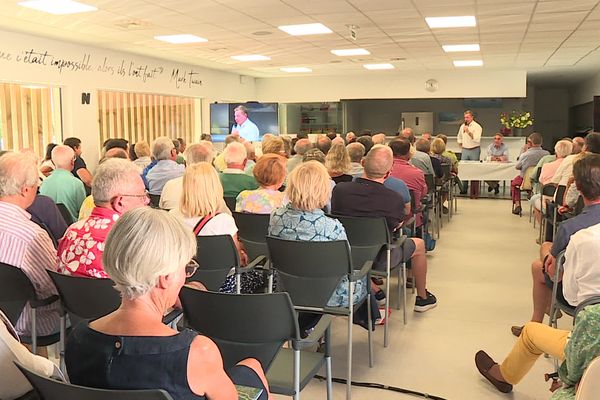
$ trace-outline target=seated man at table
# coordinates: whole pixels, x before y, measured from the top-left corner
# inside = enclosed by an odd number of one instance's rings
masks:
[[[515,168],[521,171],[519,175],[511,181],[511,192],[513,204],[513,214],[520,215],[521,211],[521,192],[520,187],[523,183],[525,174],[528,168],[535,166],[542,157],[550,153],[542,148],[542,136],[540,133],[534,132],[527,138],[527,142],[525,146],[525,151],[519,156]]]
[[[500,133],[496,133],[494,137],[493,143],[488,146],[486,159],[487,161],[502,162],[508,162],[509,152],[508,147],[503,141],[503,135]],[[488,192],[494,191],[497,195],[499,192],[499,181],[485,181],[488,185]]]
[[[579,231],[600,223],[600,154],[590,154],[575,163],[573,169],[575,176],[575,182],[578,189],[582,194],[585,206],[580,214],[561,223],[558,229],[554,242],[544,242],[540,249],[540,258],[532,262],[533,295],[533,310],[531,321],[536,322],[542,322],[545,314],[549,309],[551,298],[556,258],[560,253],[566,249],[573,235]],[[519,336],[523,326],[514,326],[510,329],[515,336]],[[562,284],[559,282],[559,293],[562,293]],[[583,254],[579,258],[584,258],[589,255]],[[593,257],[586,262],[595,261]]]
[[[389,228],[390,232],[398,230],[405,217],[404,211],[405,203],[400,194],[384,186],[384,181],[390,174],[394,161],[393,153],[389,146],[375,145],[363,160],[364,172],[362,176],[351,182],[341,182],[334,187],[332,195],[332,214],[354,216],[385,217]],[[414,311],[423,312],[435,307],[437,303],[436,297],[426,289],[427,264],[424,241],[420,238],[407,238],[402,247],[393,249],[391,256],[391,265],[395,266],[402,262],[411,261],[417,292]],[[386,270],[386,252],[382,251],[373,264],[373,268],[380,270]],[[401,139],[395,139],[403,141],[408,149],[410,143]]]

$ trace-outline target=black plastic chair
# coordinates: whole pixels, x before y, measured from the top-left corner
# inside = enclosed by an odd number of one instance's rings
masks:
[[[327,398],[331,400],[331,377],[330,330],[331,317],[321,319],[311,334],[305,339],[301,339],[296,314],[288,293],[279,293],[244,295],[234,295],[202,291],[184,287],[180,293],[186,319],[192,328],[214,340],[221,352],[226,370],[245,358],[255,358],[260,361],[266,373],[271,392],[300,398],[300,392],[325,363],[327,372]],[[304,348],[315,343],[323,335],[325,335],[325,353],[300,351]],[[291,340],[291,348],[282,348],[283,343]]]
[[[392,248],[401,246],[406,238],[405,235],[397,241],[393,240],[384,217],[358,217],[335,215],[331,217],[338,219],[344,227],[349,242],[351,247],[352,257],[354,265],[364,265],[365,262],[375,260],[380,251],[386,251],[386,260],[391,261],[391,252]],[[393,266],[387,261],[385,271],[371,270],[371,275],[383,277],[386,279],[386,296],[385,311],[386,321],[384,327],[384,347],[388,347],[388,331],[390,320],[388,317],[390,305],[389,303],[391,295],[390,289],[391,271],[396,268],[398,272],[398,290],[397,309],[400,309],[400,302],[403,306],[404,325],[406,322],[406,267],[404,262]]]
[[[266,242],[270,218],[270,214],[257,214],[238,212],[233,211],[232,215],[235,220],[238,231],[238,238],[243,244],[250,259],[253,259],[259,256],[264,256],[268,258],[268,248]]]
[[[56,380],[42,376],[35,372],[30,370],[18,362],[14,362],[30,383],[39,396],[39,400],[174,400],[166,391],[160,389],[152,390],[110,390],[91,388],[69,384]]]
[[[224,199],[225,203],[227,206],[232,212],[235,211],[236,205],[236,197],[230,196],[225,196]]]
[[[114,282],[109,279],[100,279],[77,277],[62,274],[48,270],[47,272],[54,283],[59,293],[62,307],[60,333],[60,368],[63,374],[66,370],[64,363],[65,340],[67,333],[66,321],[68,316],[72,327],[82,320],[87,319],[96,319],[106,315],[112,312],[118,308],[121,302],[121,298],[119,293],[114,287]]]
[[[33,353],[37,353],[37,346],[47,346],[59,342],[60,338],[59,333],[55,334],[37,337],[37,331],[36,320],[37,308],[49,305],[59,300],[59,295],[53,295],[44,299],[39,299],[36,293],[33,285],[27,276],[20,268],[4,263],[0,263],[0,307],[14,326],[18,320],[27,304],[31,307],[31,337],[26,336],[22,336],[21,340],[25,343],[31,344]]]
[[[60,213],[64,220],[67,225],[71,225],[74,222],[72,217],[70,213],[64,204],[60,203],[57,203],[56,205]]]
[[[159,205],[160,203],[160,199],[161,195],[149,194],[148,194],[150,201],[150,206],[157,209],[161,207]]]
[[[558,185],[554,193],[554,199],[546,204],[545,223],[545,236],[548,241],[552,241],[556,234],[558,228],[558,224],[562,221],[562,217],[558,210],[564,203],[564,199],[568,188],[564,185]],[[548,225],[552,225],[551,236],[548,235]]]
[[[555,261],[556,263],[555,273],[553,279],[554,284],[553,285],[550,309],[549,316],[550,314],[549,325],[557,329],[558,312],[559,310],[572,317],[575,315],[576,307],[569,305],[559,291],[558,287],[561,275],[564,269],[565,255],[566,250],[563,250],[557,257]]]
[[[368,326],[372,326],[372,319],[370,303],[369,288],[370,273],[372,262],[365,262],[360,271],[354,270],[349,242],[345,240],[318,242],[287,240],[267,236],[267,241],[272,267],[277,271],[279,280],[284,290],[289,293],[296,310],[322,314],[348,316],[348,347],[347,382],[347,398],[351,398],[352,344],[352,330],[354,310],[361,304],[351,305],[344,307],[331,307],[327,306],[328,301],[344,275],[348,278],[348,298],[352,303],[355,282],[366,277],[367,281],[367,290]],[[369,354],[372,354],[372,343],[369,341]]]
[[[241,274],[252,270],[266,258],[259,257],[250,262],[246,267],[242,267],[237,249],[231,235],[213,235],[209,236],[197,236],[197,250],[196,257],[199,267],[194,275],[187,280],[189,281],[198,281],[204,284],[208,290],[217,291],[222,285],[232,269],[236,276],[236,287],[237,293],[240,293],[241,285]]]

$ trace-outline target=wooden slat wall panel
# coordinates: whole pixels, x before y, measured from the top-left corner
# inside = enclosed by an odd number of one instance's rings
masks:
[[[140,93],[107,91],[99,91],[98,95],[99,101],[99,120],[102,142],[109,138],[126,138],[131,144],[144,140],[150,143],[159,136],[166,136],[172,138],[183,137],[188,144],[194,141],[194,110],[195,102],[193,98]]]
[[[46,145],[52,141],[54,137],[61,139],[62,125],[60,119],[60,107],[57,108],[57,112],[53,112],[53,98],[50,94],[55,92],[57,98],[56,103],[60,102],[60,88],[26,87],[16,84],[0,84],[0,130],[2,134],[2,141],[3,149],[15,150],[30,149],[39,157],[43,157]]]

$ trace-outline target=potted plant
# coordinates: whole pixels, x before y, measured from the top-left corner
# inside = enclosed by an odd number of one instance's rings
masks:
[[[534,120],[530,112],[521,112],[513,111],[510,113],[504,112],[500,114],[500,122],[503,127],[502,132],[503,134],[512,133],[514,131],[523,129],[533,125]]]

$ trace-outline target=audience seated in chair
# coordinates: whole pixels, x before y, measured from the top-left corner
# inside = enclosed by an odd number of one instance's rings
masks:
[[[435,173],[429,154],[422,152],[417,151],[415,147],[416,138],[413,132],[412,128],[406,128],[402,130],[400,136],[409,142],[411,151],[410,164],[421,170],[425,174],[430,174],[435,176]]]
[[[475,354],[475,363],[480,373],[500,391],[506,393],[512,391],[513,385],[519,383],[532,367],[540,355],[546,353],[563,361],[558,373],[563,385],[551,398],[555,400],[574,399],[577,385],[589,363],[600,354],[600,303],[585,307],[575,315],[575,324],[572,332],[553,328],[547,325],[537,322],[528,322],[524,327],[520,337],[509,354],[499,366],[485,351],[481,350]],[[576,253],[592,249],[596,260],[600,254],[600,226],[596,225],[575,234],[567,249],[566,259]],[[574,280],[570,283],[575,291],[574,295],[582,301],[584,298],[591,299],[599,295],[599,290],[593,296],[587,287],[578,286],[578,281]],[[600,281],[596,280],[596,289],[600,288]],[[576,242],[578,237],[582,238],[581,245]]]
[[[349,174],[351,166],[348,152],[343,143],[334,143],[326,156],[325,165],[331,178],[336,184],[342,182],[348,182],[352,180],[353,176]]]
[[[179,164],[175,161],[177,158],[177,152],[172,140],[166,137],[158,137],[152,144],[152,154],[156,163],[153,167],[151,163],[145,170],[146,175],[141,174],[145,179],[146,187],[151,195],[161,195],[164,185],[170,180],[182,176],[185,168],[183,164]]]
[[[57,374],[54,363],[43,357],[31,353],[20,341],[16,331],[5,315],[0,310],[0,370],[3,372],[0,375],[0,398],[4,400],[12,400],[18,398],[33,390],[30,384],[16,367],[13,361],[17,361],[34,371],[47,377]]]
[[[63,144],[72,148],[75,154],[75,158],[73,167],[71,171],[74,177],[78,178],[84,183],[86,192],[89,195],[91,188],[92,180],[92,176],[88,169],[86,164],[81,155],[82,154],[81,141],[79,138],[74,137],[70,137],[64,140]]]
[[[544,314],[549,312],[555,268],[556,257],[567,248],[573,236],[581,230],[600,224],[600,154],[590,154],[581,160],[577,161],[573,167],[576,185],[583,195],[585,207],[580,214],[561,223],[558,228],[554,242],[544,242],[540,249],[540,259],[534,260],[532,264],[533,294],[533,310],[531,322],[543,322]],[[578,255],[580,262],[593,263],[597,262],[597,258],[591,254]],[[510,329],[518,337],[523,327],[514,326]],[[569,267],[572,260],[567,259],[565,265],[565,272]],[[559,284],[560,291],[563,285]]]
[[[518,158],[515,168],[520,171],[519,175],[511,181],[511,193],[513,204],[513,214],[520,215],[521,211],[521,186],[524,182],[524,177],[527,169],[536,165],[541,158],[549,154],[550,153],[542,148],[542,136],[540,133],[534,132],[527,138],[527,142]]]
[[[300,139],[294,144],[294,149],[295,155],[288,159],[287,165],[286,166],[288,174],[296,167],[302,163],[302,158],[306,152],[313,148],[313,144],[311,143],[309,139]]]
[[[77,220],[80,208],[86,196],[84,184],[78,179],[73,176],[70,172],[73,168],[75,153],[69,146],[60,145],[55,147],[52,151],[52,159],[56,167],[50,176],[45,179],[40,188],[40,194],[45,195],[53,199],[55,203],[60,203],[64,204],[72,218],[73,221]]]
[[[265,389],[262,399],[268,398],[268,385],[259,361],[252,359],[246,359],[224,372],[222,358],[214,341],[188,329],[179,332],[161,323],[163,316],[177,301],[179,293],[187,277],[193,274],[198,265],[190,259],[196,254],[196,241],[193,232],[170,213],[145,207],[132,210],[124,214],[116,223],[107,238],[103,260],[106,269],[122,296],[121,306],[111,314],[89,323],[84,321],[75,328],[67,340],[66,353],[66,364],[71,383],[90,387],[110,389],[165,389],[174,399],[193,398],[237,398],[234,383]],[[212,166],[205,164],[215,173]]]
[[[363,164],[365,170],[362,177],[352,182],[340,183],[334,188],[332,198],[332,213],[340,215],[386,217],[390,233],[399,230],[404,219],[405,202],[399,194],[392,190],[385,187],[383,183],[390,174],[394,161],[392,150],[387,146],[375,145],[364,159]],[[425,246],[423,240],[419,238],[407,238],[401,248],[395,248],[392,252],[391,260],[392,266],[411,260],[417,292],[414,310],[420,312],[426,311],[436,306],[437,302],[435,296],[426,290],[427,261],[425,254]],[[384,270],[386,266],[386,253],[382,250],[374,264],[374,269]],[[408,142],[400,139],[404,144],[408,149]]]
[[[279,191],[286,177],[286,159],[280,155],[274,154],[266,154],[261,157],[256,164],[253,170],[254,177],[259,185],[259,188],[255,190],[243,190],[237,197],[235,210],[239,212],[243,212],[259,214],[269,214],[275,209],[282,206],[284,199],[284,193]]]
[[[19,268],[25,273],[33,284],[39,298],[47,298],[58,293],[46,271],[47,268],[54,270],[57,264],[56,250],[47,232],[30,220],[30,215],[25,211],[35,199],[39,181],[36,161],[31,155],[9,152],[0,157],[0,262]],[[55,303],[37,309],[37,335],[47,335],[58,331],[59,313],[59,303]],[[27,304],[16,326],[18,334],[30,336],[31,332],[31,308]]]
[[[331,187],[329,175],[325,167],[317,161],[313,160],[305,162],[294,169],[288,178],[288,183],[286,189],[286,194],[289,200],[288,204],[274,211],[271,216],[268,232],[271,236],[287,240],[312,241],[325,241],[346,240],[347,236],[343,226],[338,220],[326,216],[323,210],[331,195]],[[331,297],[328,303],[329,306],[348,306],[349,302],[348,295],[348,279],[344,277]],[[369,286],[364,278],[356,283],[352,304],[359,302],[369,292]]]
[[[140,172],[144,170],[151,162],[151,155],[149,143],[145,141],[141,141],[136,143],[135,142],[134,151],[137,158],[133,162],[140,170]]]
[[[143,182],[139,174],[139,170],[131,161],[113,158],[105,161],[97,169],[92,182],[92,195],[95,206],[90,216],[71,225],[60,242],[58,249],[58,272],[65,274],[83,277],[100,278],[109,278],[102,265],[102,256],[107,236],[113,225],[123,213],[133,208],[148,205],[149,201]]]
[[[222,186],[223,186],[224,196],[236,198],[241,191],[248,190],[254,190],[258,188],[258,185],[256,181],[252,176],[245,174],[244,170],[247,162],[247,152],[245,147],[242,143],[236,142],[232,142],[223,150],[224,159],[227,166],[219,176]]]
[[[360,177],[362,174],[364,169],[361,162],[365,154],[365,147],[361,143],[355,142],[351,142],[346,146],[350,159],[350,171],[347,173],[355,177]]]

